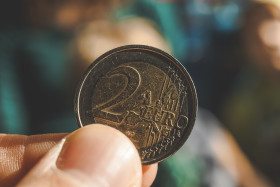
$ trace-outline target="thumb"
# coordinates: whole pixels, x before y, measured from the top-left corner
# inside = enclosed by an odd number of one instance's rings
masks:
[[[46,154],[38,163],[20,182],[17,186],[102,186],[141,186],[142,175],[142,171],[140,158],[136,149],[130,140],[120,132],[111,127],[103,125],[89,125],[76,131],[63,139]]]

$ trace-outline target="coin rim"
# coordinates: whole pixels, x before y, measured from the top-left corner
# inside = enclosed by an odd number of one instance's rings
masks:
[[[149,46],[143,45],[126,45],[124,46],[118,47],[108,51],[96,59],[87,69],[83,75],[77,87],[74,99],[74,111],[76,120],[79,127],[81,128],[84,126],[81,121],[80,117],[79,104],[79,100],[82,89],[87,78],[90,74],[96,65],[100,63],[108,57],[121,52],[126,51],[136,50],[143,51],[148,51],[162,56],[170,61],[175,65],[177,66],[177,67],[185,77],[188,83],[192,94],[193,102],[193,113],[191,117],[191,120],[188,122],[186,132],[177,144],[177,145],[174,150],[156,159],[153,159],[149,161],[145,161],[141,159],[142,165],[149,165],[155,163],[160,162],[168,158],[172,155],[176,153],[184,144],[189,137],[195,123],[198,107],[198,100],[195,86],[191,77],[186,69],[177,59],[165,52],[157,48]]]

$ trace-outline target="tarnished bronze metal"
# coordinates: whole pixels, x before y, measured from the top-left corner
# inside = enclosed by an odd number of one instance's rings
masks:
[[[111,126],[123,132],[135,145],[139,152],[143,165],[151,164],[165,159],[177,151],[184,143],[190,134],[194,124],[197,110],[197,98],[194,85],[189,75],[183,66],[174,58],[161,50],[151,47],[139,45],[131,45],[117,48],[106,53],[100,57],[89,67],[80,84],[75,97],[75,112],[78,123],[80,127],[94,123],[99,123]]]

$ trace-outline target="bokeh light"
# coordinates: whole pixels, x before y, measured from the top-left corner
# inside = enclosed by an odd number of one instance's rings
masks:
[[[77,128],[73,112],[73,100],[78,82],[86,68],[103,53],[118,46],[132,44],[144,44],[159,48],[169,53],[182,62],[192,77],[196,86],[199,102],[199,107],[197,121],[192,134],[180,151],[167,160],[159,164],[159,172],[153,186],[193,186],[222,186],[280,186],[280,163],[279,159],[280,127],[280,0],[127,0],[86,0],[74,1],[44,0],[40,1],[30,0],[12,1],[2,1],[0,9],[0,133],[38,134],[42,133],[71,132]]]

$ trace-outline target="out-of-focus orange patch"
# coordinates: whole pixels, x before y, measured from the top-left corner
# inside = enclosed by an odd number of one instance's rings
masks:
[[[143,175],[147,170],[149,170],[151,166],[149,165],[145,166],[142,166],[142,171]]]

